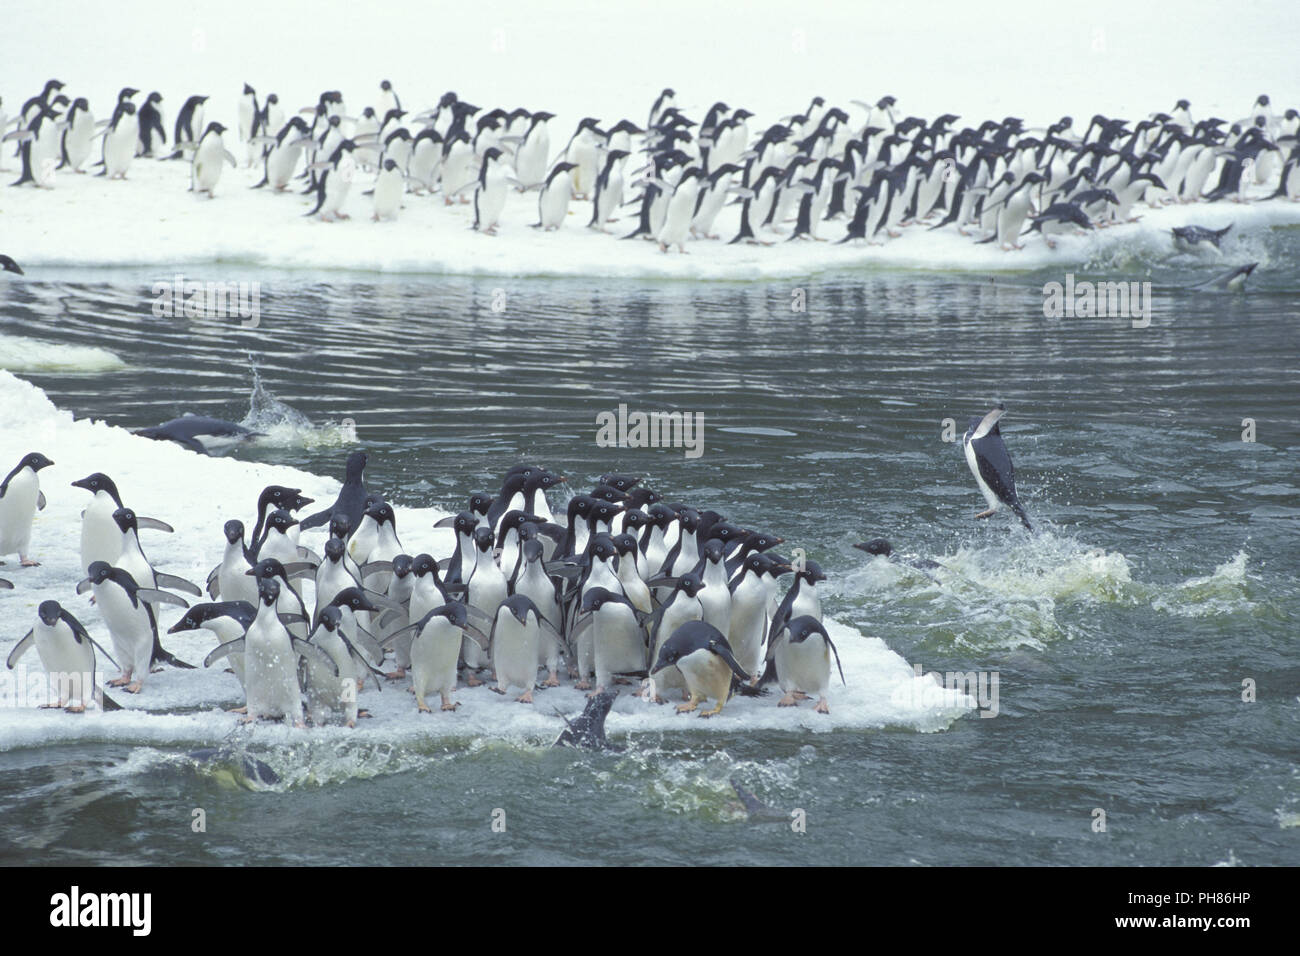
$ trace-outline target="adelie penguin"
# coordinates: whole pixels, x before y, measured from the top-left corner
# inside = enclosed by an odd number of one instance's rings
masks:
[[[197,415],[186,415],[157,425],[135,430],[134,434],[159,441],[171,441],[199,454],[209,455],[215,452],[219,454],[239,443],[251,441],[259,437],[265,437],[264,433],[254,431],[236,423]]]
[[[814,711],[823,714],[830,714],[826,694],[830,681],[830,658],[833,653],[842,683],[844,678],[837,651],[822,623],[809,614],[790,619],[780,628],[769,647],[768,658],[775,666],[776,679],[785,694],[777,705],[783,707],[797,706],[799,700],[814,697],[818,700]]]
[[[495,237],[507,194],[507,174],[502,152],[498,147],[491,147],[484,153],[474,194],[475,219],[473,229]]]
[[[211,122],[197,145],[194,155],[192,170],[192,190],[197,193],[206,193],[210,199],[214,197],[214,191],[226,162],[237,168],[237,158],[225,148],[222,136],[226,128],[218,122]]]
[[[720,713],[730,693],[733,675],[743,683],[749,682],[752,677],[739,666],[726,639],[715,627],[702,621],[691,621],[678,628],[663,645],[651,673],[651,678],[669,668],[674,668],[683,676],[689,695],[688,701],[676,707],[678,713],[695,711],[701,702],[712,699],[717,702],[713,709],[699,712],[701,717],[709,717]]]
[[[96,683],[96,650],[116,666],[111,655],[92,639],[82,624],[56,601],[48,600],[39,604],[36,624],[12,649],[5,663],[11,671],[27,651],[34,647],[57,692],[57,704],[43,704],[45,708],[59,707],[74,713],[84,712],[90,699],[97,699],[102,710],[120,710],[120,706],[101,692]]]
[[[55,463],[41,453],[33,452],[24,456],[0,484],[0,558],[17,552],[22,567],[34,567],[40,564],[28,555],[35,512],[44,509],[46,503],[37,472]]]
[[[1005,413],[1005,406],[1000,403],[983,417],[973,416],[962,439],[966,460],[980,490],[989,505],[987,510],[976,515],[980,519],[991,517],[1003,503],[1012,508],[1027,529],[1034,530],[1017,496],[1013,464],[999,430],[999,420]]]
[[[1181,252],[1190,252],[1205,249],[1212,249],[1218,253],[1221,249],[1221,241],[1234,226],[1230,224],[1220,230],[1213,230],[1198,226],[1175,227],[1171,231],[1175,247]]]

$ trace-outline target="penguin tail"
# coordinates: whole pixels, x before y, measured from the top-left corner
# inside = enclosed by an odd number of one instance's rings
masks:
[[[1034,531],[1033,526],[1027,516],[1025,511],[1018,501],[1012,504],[1013,510],[1020,519],[1027,530]]]
[[[761,685],[755,686],[741,680],[733,675],[731,684],[730,693],[733,696],[757,697],[768,696],[768,691]]]
[[[124,710],[123,706],[117,702],[106,693],[101,690],[97,689],[98,702],[101,710],[105,712]]]
[[[764,671],[759,680],[758,687],[762,688],[771,683],[776,682],[777,678],[775,661],[774,657],[767,661]]]
[[[177,658],[162,647],[157,637],[155,636],[153,653],[151,659],[151,664],[161,662],[182,669],[195,669],[194,665],[185,662]]]

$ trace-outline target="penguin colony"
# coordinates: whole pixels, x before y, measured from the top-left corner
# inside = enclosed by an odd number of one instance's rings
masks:
[[[815,711],[828,714],[833,661],[841,683],[845,681],[837,650],[823,624],[818,584],[827,578],[817,562],[778,555],[782,537],[733,524],[716,512],[666,500],[631,475],[606,473],[589,493],[572,495],[558,521],[545,494],[568,480],[537,465],[521,464],[504,473],[499,492],[470,494],[465,510],[435,525],[454,529],[455,541],[450,555],[410,554],[399,540],[393,506],[365,486],[366,452],[354,451],[347,459],[343,486],[332,506],[299,519],[293,515],[314,502],[295,489],[272,484],[260,493],[251,534],[238,518],[224,522],[224,557],[200,587],[154,568],[139,543],[141,529],[172,532],[170,525],[127,508],[113,479],[99,472],[70,483],[92,495],[82,515],[79,594],[88,592],[111,637],[111,653],[93,640],[80,620],[58,601],[43,601],[35,623],[6,658],[10,669],[33,647],[58,688],[58,705],[80,713],[94,695],[106,710],[122,706],[95,686],[97,652],[121,672],[106,684],[139,694],[156,665],[193,668],[164,649],[160,617],[170,605],[184,610],[165,634],[204,629],[217,640],[203,667],[226,661],[245,694],[244,720],[287,719],[297,726],[340,719],[351,728],[365,714],[359,696],[371,682],[409,680],[417,710],[428,713],[433,692],[444,711],[457,709],[457,686],[482,687],[532,704],[535,686],[559,687],[561,663],[575,687],[601,699],[620,684],[642,679],[638,694],[663,704],[666,693],[681,692],[677,712],[719,713],[733,693],[760,697],[773,680],[780,686],[782,708],[815,698]],[[962,442],[968,465],[990,508],[975,517],[990,518],[1004,503],[1032,530],[1016,491],[1014,469],[999,430],[1002,404],[971,420]],[[35,512],[46,507],[38,473],[55,462],[35,451],[23,457],[0,484],[0,557],[17,552],[24,568],[38,564],[28,554]],[[300,542],[302,531],[327,530],[322,556]],[[891,556],[889,542],[879,538],[857,546],[871,554]],[[781,596],[779,582],[787,574],[794,580]]]
[[[535,229],[557,231],[574,213],[592,230],[655,241],[660,251],[685,250],[688,239],[766,245],[794,239],[880,244],[901,236],[904,227],[954,230],[1011,251],[1035,233],[1054,246],[1054,237],[1137,220],[1136,206],[1247,199],[1247,188],[1267,187],[1274,196],[1300,201],[1300,111],[1275,114],[1266,95],[1258,97],[1246,117],[1232,122],[1213,116],[1194,120],[1187,99],[1138,121],[1094,114],[1081,133],[1068,115],[1044,128],[1028,128],[1015,116],[960,127],[951,113],[930,120],[903,114],[892,96],[839,108],[815,96],[804,110],[765,127],[750,124],[755,114],[719,101],[694,120],[678,108],[672,88],[655,99],[644,128],[627,118],[609,123],[584,117],[566,140],[552,141],[549,111],[478,107],[449,92],[421,112],[404,109],[391,83],[384,80],[375,103],[352,117],[338,91],[323,92],[316,104],[288,117],[274,92],[263,99],[247,83],[238,102],[238,134],[246,164],[262,171],[257,187],[309,195],[309,215],[327,221],[348,219],[347,202],[365,175],[373,220],[396,220],[405,201],[441,195],[442,204],[473,204],[475,231],[497,234],[510,190],[537,194]],[[239,163],[224,144],[222,123],[202,123],[207,96],[189,96],[176,116],[169,153],[157,91],[137,108],[138,89],[123,88],[108,120],[96,122],[85,98],[70,99],[53,78],[10,122],[0,112],[0,125],[22,158],[22,175],[13,185],[51,186],[56,168],[84,173],[93,153],[107,178],[124,178],[137,156],[190,160],[190,190],[212,196],[225,166]],[[734,236],[721,234],[719,220],[726,205],[740,207]],[[1179,249],[1200,242],[1198,237],[1175,235]]]
[[[95,473],[71,483],[91,496],[82,515],[79,581],[68,581],[68,600],[42,602],[35,622],[6,658],[11,670],[33,647],[58,688],[57,706],[80,712],[95,698],[105,710],[122,707],[95,685],[97,667],[118,669],[106,686],[139,695],[159,665],[192,668],[162,647],[167,634],[204,629],[215,639],[202,667],[228,667],[244,693],[243,719],[357,723],[368,687],[408,681],[418,711],[455,710],[458,688],[482,688],[531,704],[535,689],[559,686],[562,675],[593,697],[617,692],[617,683],[639,684],[636,693],[660,704],[679,694],[678,712],[720,713],[731,695],[767,696],[764,684],[778,683],[783,708],[811,699],[817,712],[826,714],[833,673],[844,682],[837,651],[823,624],[818,585],[827,578],[816,561],[777,555],[780,536],[732,524],[717,512],[663,499],[634,476],[606,473],[589,493],[573,495],[557,518],[545,495],[567,479],[536,465],[518,465],[504,474],[499,492],[471,494],[464,511],[437,524],[455,531],[451,554],[411,553],[402,546],[392,505],[365,486],[366,453],[349,455],[343,487],[330,508],[296,518],[312,502],[297,489],[269,485],[259,496],[250,532],[239,519],[225,521],[223,557],[202,588],[153,567],[141,545],[141,530],[171,532],[170,525],[132,510],[109,475]],[[38,473],[55,463],[35,451],[20,460],[0,485],[0,556],[17,552],[24,567],[37,564],[28,554],[34,515],[45,503]],[[71,609],[76,602],[101,618],[111,640],[99,645]],[[325,535],[319,555],[299,535],[319,529]]]

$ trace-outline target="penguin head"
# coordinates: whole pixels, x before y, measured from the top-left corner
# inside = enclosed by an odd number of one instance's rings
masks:
[[[392,570],[394,575],[399,579],[404,579],[411,573],[413,566],[414,559],[410,555],[404,554],[399,554],[392,559]]]
[[[784,543],[784,539],[769,533],[750,531],[745,541],[750,550],[755,551],[765,551],[780,544]]]
[[[245,82],[243,90],[243,95],[247,96],[250,95],[255,95],[255,89],[249,84]]]
[[[467,511],[462,511],[453,519],[453,527],[457,536],[472,536],[478,524],[477,517],[474,513]]]
[[[716,539],[725,547],[735,541],[746,541],[750,535],[749,532],[724,521],[719,520],[714,522],[708,529],[708,538]]]
[[[390,524],[395,528],[395,514],[392,506],[381,500],[378,504],[368,507],[364,513],[367,516],[372,518],[378,525]]]
[[[503,154],[501,149],[497,147],[489,147],[483,154],[483,163],[485,167],[489,163],[499,161]]]
[[[567,513],[570,519],[579,517],[585,519],[590,513],[592,507],[597,503],[597,499],[585,494],[580,494],[572,497],[569,501],[567,507]]]
[[[767,554],[757,555],[764,559],[764,565],[762,573],[769,575],[775,580],[785,574],[793,572],[793,568],[790,562],[781,556],[776,554]]]
[[[803,570],[797,572],[797,576],[811,584],[815,584],[822,581],[826,581],[827,577],[819,563],[809,559],[805,561]]]
[[[398,164],[394,159],[389,158],[384,161],[384,170],[391,173],[398,169]]]
[[[52,600],[48,600],[41,603],[38,608],[38,616],[42,623],[48,627],[51,627],[57,624],[63,612],[62,608],[58,601]]]
[[[226,127],[218,122],[214,121],[209,123],[205,135],[214,134],[219,136],[226,131]]]
[[[634,532],[638,531],[646,526],[649,522],[648,516],[640,510],[633,509],[624,511],[623,527]]]
[[[258,587],[258,591],[259,599],[263,605],[269,607],[274,606],[278,600],[280,593],[280,586],[277,580],[272,577],[264,577],[259,580]]]
[[[129,99],[138,94],[139,90],[129,87],[124,87],[119,93],[119,103]]]
[[[600,610],[606,603],[626,603],[626,598],[607,589],[599,587],[588,589],[583,598],[581,606],[581,612],[588,613]]]
[[[699,512],[692,508],[684,506],[677,509],[678,519],[684,532],[695,533],[698,529],[700,525],[700,516]]]
[[[270,104],[278,104],[279,100],[277,93],[272,93],[267,96],[265,103]]]
[[[429,553],[421,553],[414,558],[412,565],[412,572],[418,578],[431,573],[435,575],[435,581],[438,568],[437,562]]]
[[[278,509],[270,514],[267,519],[266,527],[282,534],[287,534],[290,529],[299,523],[289,512],[283,509]]]
[[[491,529],[487,527],[476,527],[473,532],[473,537],[474,543],[480,552],[485,553],[490,553],[494,543],[494,537]]]
[[[469,510],[473,515],[486,516],[495,500],[495,496],[481,492],[471,494],[468,502]]]
[[[638,545],[637,539],[633,533],[625,533],[612,537],[611,539],[620,556],[633,554],[637,551]],[[629,513],[629,516],[634,513]]]
[[[101,584],[111,576],[113,569],[111,565],[104,561],[95,561],[88,566],[87,573],[87,578],[94,584]]]
[[[544,548],[541,542],[536,539],[534,530],[534,537],[530,540],[524,541],[521,550],[525,561],[530,564],[534,562],[542,560],[544,556]]]
[[[1269,95],[1262,94],[1257,99],[1254,105],[1257,107],[1267,107],[1270,103]]]
[[[281,562],[273,558],[265,558],[244,573],[248,576],[253,576],[260,581],[270,578],[277,578],[284,579],[287,583],[287,574]]]
[[[47,467],[55,463],[40,452],[33,452],[24,456],[17,468],[30,468],[33,472],[37,472],[43,468]]]
[[[650,505],[646,512],[648,523],[664,530],[677,516],[675,511],[661,502]]]
[[[608,473],[600,476],[600,483],[611,487],[623,492],[628,492],[642,480],[639,476],[633,476],[615,473]]]
[[[515,594],[503,601],[499,610],[506,610],[522,625],[527,623],[529,612],[541,619],[534,603],[524,594]]]
[[[766,570],[768,563],[771,559],[767,556],[758,552],[753,552],[746,556],[743,563],[743,567],[745,571],[756,575],[760,575]]]
[[[234,544],[243,540],[245,529],[243,523],[237,519],[232,519],[225,522],[223,529],[223,533],[228,543]]]
[[[85,478],[72,482],[70,486],[82,488],[89,491],[93,494],[103,491],[109,494],[121,507],[121,499],[114,482],[106,475],[102,473],[93,473]]]
[[[381,90],[385,92],[390,92],[392,89],[392,83],[386,79],[380,82]]]
[[[588,495],[595,499],[606,502],[615,503],[625,501],[628,497],[627,493],[614,487],[609,485],[602,484],[596,486]]]
[[[135,513],[132,509],[123,507],[116,510],[112,516],[115,523],[124,534],[128,532],[137,530],[137,517]]]
[[[874,556],[882,556],[887,557],[892,554],[893,550],[891,543],[887,539],[881,538],[876,538],[868,541],[854,544],[853,547],[863,551]]]
[[[694,598],[704,586],[702,579],[698,575],[693,572],[688,572],[680,577],[677,585],[677,589],[684,592],[690,597]]]
[[[336,513],[331,516],[329,527],[329,532],[331,539],[337,539],[346,540],[351,532],[351,520],[345,513]]]
[[[299,489],[273,485],[265,488],[259,497],[258,506],[259,513],[263,513],[268,507],[273,506],[277,509],[283,509],[289,511],[296,511],[314,502],[314,499],[302,496]]]
[[[349,587],[340,591],[330,603],[330,606],[337,608],[347,607],[354,612],[361,611],[373,612],[379,610],[365,595],[358,587]]]
[[[326,560],[336,564],[343,560],[346,550],[346,545],[340,538],[332,537],[326,543],[324,550]]]
[[[587,517],[589,521],[609,523],[622,510],[621,505],[610,502],[595,500],[591,506],[589,513]]]
[[[319,617],[319,624],[331,633],[337,631],[342,622],[342,615],[339,607],[331,604],[322,610]]]
[[[701,550],[701,556],[707,561],[712,564],[717,564],[723,560],[725,556],[725,547],[722,541],[716,538],[710,538],[704,545]]]
[[[589,551],[593,560],[606,561],[616,558],[619,552],[610,535],[601,533],[593,536],[589,546]]]

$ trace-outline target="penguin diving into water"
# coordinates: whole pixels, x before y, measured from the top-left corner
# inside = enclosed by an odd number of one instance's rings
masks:
[[[989,505],[987,510],[977,514],[976,518],[989,518],[1005,503],[1015,512],[1027,529],[1033,528],[1018,498],[1015,485],[1013,464],[999,430],[998,421],[1005,412],[1005,405],[1000,403],[982,418],[973,416],[962,440],[967,462],[979,488]]]

